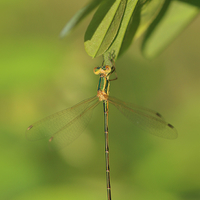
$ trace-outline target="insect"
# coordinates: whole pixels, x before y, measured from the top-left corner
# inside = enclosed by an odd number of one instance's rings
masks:
[[[105,148],[106,166],[107,194],[107,199],[111,200],[110,170],[109,163],[109,153],[108,130],[108,123],[109,103],[113,104],[124,116],[131,120],[134,124],[138,125],[143,128],[150,133],[157,136],[169,139],[175,139],[178,135],[176,129],[170,124],[165,121],[160,114],[154,111],[129,103],[124,102],[116,98],[109,96],[110,83],[111,79],[109,79],[111,74],[115,73],[115,64],[114,59],[111,55],[110,59],[112,66],[107,65],[103,65],[100,67],[94,67],[94,74],[99,75],[99,80],[97,92],[97,95],[83,101],[72,107],[61,111],[47,117],[35,123],[28,127],[26,134],[27,138],[31,140],[36,140],[44,138],[48,138],[50,143],[55,143],[61,147],[63,147],[70,143],[78,137],[83,131],[86,126],[89,122],[92,115],[93,109],[102,102],[103,103],[104,117]],[[116,78],[111,80],[115,80],[117,77]]]

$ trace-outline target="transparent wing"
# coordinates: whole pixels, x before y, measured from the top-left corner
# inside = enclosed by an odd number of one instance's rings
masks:
[[[70,108],[61,111],[51,115],[39,121],[28,127],[26,131],[26,133],[27,139],[32,140],[37,140],[45,138],[48,138],[50,142],[55,143],[60,147],[61,147],[65,146],[73,141],[82,133],[86,126],[89,122],[92,114],[93,109],[98,105],[99,101],[97,96],[93,97],[85,100]]]
[[[170,124],[166,122],[160,114],[152,110],[137,106],[131,103],[126,103],[118,99],[109,96],[108,101],[111,103],[125,116],[129,119],[135,124],[146,130],[148,132],[154,135],[168,139],[173,139],[177,138],[178,135],[176,129]]]

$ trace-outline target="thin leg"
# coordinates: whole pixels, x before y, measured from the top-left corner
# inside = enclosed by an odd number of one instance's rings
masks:
[[[106,166],[106,172],[107,188],[107,194],[108,200],[111,200],[111,191],[110,178],[110,174],[109,159],[109,150],[108,135],[108,101],[103,101],[104,111],[104,121],[105,137],[105,150]]]
[[[116,77],[112,79],[109,79],[109,81],[113,81],[118,79],[116,71],[115,63],[114,58],[114,54],[111,54],[111,55],[109,59],[112,64],[111,71],[109,75],[110,75],[115,72],[115,75]]]

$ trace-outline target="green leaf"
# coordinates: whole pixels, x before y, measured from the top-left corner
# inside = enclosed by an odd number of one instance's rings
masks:
[[[65,37],[71,30],[73,28],[81,22],[88,14],[100,4],[102,0],[94,0],[92,1],[87,5],[78,11],[65,26],[61,32],[60,35],[61,38]]]
[[[183,2],[190,4],[194,6],[200,7],[200,1],[198,0],[177,0]]]
[[[171,3],[167,5],[167,9],[162,10],[162,11],[159,16],[151,25],[148,30],[143,42],[142,47],[142,51],[144,55],[148,58],[152,58],[156,56],[178,35],[194,18],[199,12],[199,11],[198,7],[194,6],[193,4],[189,4],[179,1],[171,1]]]
[[[120,28],[118,33],[117,36],[114,41],[105,54],[104,57],[105,57],[109,56],[107,54],[114,52],[115,54],[115,60],[118,56],[120,52],[121,54],[125,48],[126,50],[127,41],[129,42],[130,40],[129,35],[127,35],[127,29],[128,31],[132,30],[134,33],[137,28],[138,20],[136,16],[136,21],[134,21],[134,26],[132,27],[128,26],[130,25],[130,21],[134,15],[134,11],[138,2],[138,0],[128,0],[126,8],[124,13],[123,20],[122,20]],[[122,45],[123,45],[124,49],[121,50]],[[130,32],[130,35],[131,33],[134,37],[134,35],[135,34]],[[125,37],[127,36],[127,38]],[[137,14],[136,15],[137,17]]]
[[[121,48],[118,55],[119,56],[128,49],[128,48],[131,44],[132,40],[137,38],[141,36],[146,29],[147,29],[149,25],[155,18],[158,14],[163,5],[164,1],[165,0],[154,0],[152,1],[148,0],[143,2],[139,0],[132,15],[129,21],[129,23],[126,29],[126,34],[125,32],[124,38],[121,45]]]
[[[125,7],[126,9],[126,4],[127,0],[104,0],[101,5],[97,11],[94,15],[92,20],[86,31],[84,41],[86,42],[84,43],[86,51],[90,56],[95,57],[96,57],[103,54],[109,47],[115,38],[119,30],[124,13]]]
[[[149,25],[155,18],[158,14],[163,5],[164,1],[165,0],[144,1],[144,4],[142,1],[134,0],[128,0],[124,16],[121,25],[119,32],[116,38],[113,43],[104,55],[104,57],[105,61],[108,56],[109,58],[109,53],[114,51],[115,53],[115,59],[119,56],[130,46],[133,39],[138,37],[147,29]]]
[[[135,35],[139,26],[141,17],[140,19],[141,6],[137,4],[136,6],[134,5],[132,6],[135,6],[131,16],[129,20],[128,24],[126,28],[126,30],[124,34],[123,39],[121,43],[121,46],[119,46],[120,49],[115,52],[118,52],[117,58],[118,57],[127,50],[129,46],[130,46]]]
[[[141,17],[140,24],[135,37],[136,38],[140,37],[147,29],[152,22],[157,16],[162,8],[164,3],[165,3],[165,0],[152,0],[148,1],[143,6],[142,4],[141,13]]]

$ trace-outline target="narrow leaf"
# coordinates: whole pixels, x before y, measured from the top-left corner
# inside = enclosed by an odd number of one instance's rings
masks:
[[[159,20],[155,20],[149,28],[143,42],[142,47],[142,51],[144,55],[148,58],[152,58],[156,56],[178,35],[194,18],[199,12],[199,8],[193,5],[194,4],[189,4],[179,1],[171,1],[171,2],[165,14],[161,19],[159,22]]]
[[[144,5],[140,5],[142,6],[141,11],[141,17],[140,24],[135,37],[136,38],[140,37],[147,29],[152,22],[157,16],[162,8],[165,2],[165,1],[169,1],[167,0],[151,0],[153,1],[147,1]]]
[[[194,6],[200,7],[200,1],[198,0],[177,0],[183,2],[190,4]]]
[[[88,14],[100,4],[102,0],[94,0],[92,1],[87,5],[78,11],[65,26],[61,32],[60,35],[61,38],[65,37],[71,30],[73,28],[81,22]]]
[[[109,48],[106,53],[107,54],[114,52],[115,54],[115,59],[117,58],[121,48],[122,44],[125,39],[126,32],[129,25],[129,23],[133,14],[135,8],[137,4],[138,0],[128,0],[126,8],[120,28],[118,33],[117,36],[112,44]],[[107,55],[104,55],[104,57],[107,57]],[[138,23],[136,22],[135,22],[136,24]]]
[[[86,51],[90,56],[95,57],[96,57],[104,53],[109,47],[111,43],[112,43],[118,32],[124,12],[126,5],[126,1],[128,0],[105,0],[101,5],[93,17],[93,18],[85,34],[85,40],[84,38],[85,43],[84,43]]]

